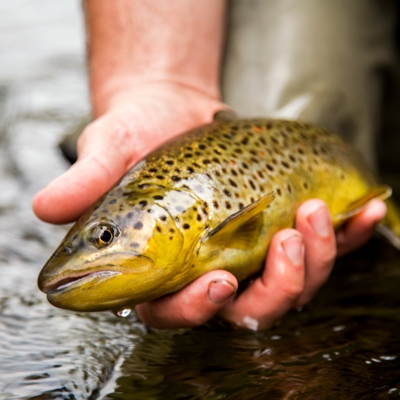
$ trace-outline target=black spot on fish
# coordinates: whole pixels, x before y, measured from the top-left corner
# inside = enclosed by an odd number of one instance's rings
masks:
[[[156,173],[157,173],[157,169],[155,168],[151,168],[150,167],[149,172]]]
[[[256,187],[254,183],[250,178],[249,180],[248,180],[250,185],[253,190],[256,190]]]
[[[199,147],[199,149],[204,150],[206,149],[206,145],[202,144],[200,144]]]
[[[158,175],[155,177],[160,180],[163,180],[164,178],[164,176]]]
[[[277,188],[277,192],[278,196],[281,196],[282,193],[280,188]]]
[[[247,145],[249,140],[248,137],[245,137],[241,142],[241,144],[246,145]]]
[[[309,183],[305,182],[303,184],[304,189],[308,189],[308,184]]]
[[[172,233],[174,233],[176,231],[172,228],[171,227],[169,231]]]
[[[172,176],[171,178],[172,180],[177,182],[181,180],[181,178],[177,176]]]
[[[228,181],[229,182],[231,186],[236,187],[237,187],[236,181],[235,183],[232,179],[229,178]]]
[[[156,226],[156,230],[160,233],[161,233],[161,228],[158,226]]]
[[[210,164],[210,160],[206,159],[204,159],[203,162],[203,164],[208,165],[206,164]]]
[[[242,164],[243,168],[248,169],[249,169],[249,167],[247,163],[246,162],[242,162]]]
[[[226,189],[223,190],[223,191],[226,196],[231,197],[231,192]]]
[[[194,156],[190,153],[187,153],[183,156],[186,158],[191,158]]]
[[[191,167],[187,167],[187,170],[186,171],[191,174],[192,173],[194,173],[194,169]]]
[[[296,158],[291,154],[289,156],[290,159],[293,163],[296,162]]]
[[[190,228],[190,225],[186,223],[183,225],[184,230],[185,229],[186,230]]]
[[[227,148],[224,144],[220,143],[217,145],[224,150],[227,150]]]
[[[68,255],[72,254],[73,250],[71,246],[65,246],[63,249],[63,253],[67,255]]]
[[[111,205],[116,203],[117,201],[117,199],[111,199],[113,200],[109,201],[110,206]]]
[[[238,174],[235,169],[231,169],[231,174],[235,176],[238,176]]]
[[[141,200],[140,202],[139,200],[139,205],[142,205],[140,206],[145,207],[147,205],[147,201],[145,200]]]
[[[165,215],[161,215],[160,218],[160,220],[165,221],[167,220],[167,217]]]
[[[288,192],[291,193],[292,193],[292,188],[290,184],[288,184],[287,187]]]
[[[231,205],[230,202],[226,201],[225,204],[225,205],[227,209],[231,209]]]
[[[257,159],[258,158],[252,157],[250,159],[253,163],[257,163],[260,161]]]
[[[143,227],[143,223],[140,221],[139,221],[137,222],[133,225],[133,228],[136,230],[141,230]]]
[[[244,208],[244,205],[241,201],[239,204],[239,208],[240,210]]]
[[[219,206],[218,202],[214,200],[213,203],[213,207],[217,209],[219,208]]]
[[[160,195],[156,195],[152,197],[156,200],[163,200],[163,196]]]
[[[288,169],[290,169],[290,165],[285,161],[283,161],[281,162],[284,167]]]
[[[202,218],[200,214],[197,214],[197,220],[200,221],[202,220]]]
[[[132,218],[133,214],[133,212],[129,212],[126,216],[126,218]]]
[[[172,166],[174,163],[172,160],[167,160],[166,163],[167,164]]]

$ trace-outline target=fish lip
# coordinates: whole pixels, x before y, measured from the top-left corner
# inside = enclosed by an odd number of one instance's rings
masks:
[[[102,270],[100,271],[95,271],[78,273],[70,275],[67,277],[63,277],[57,278],[45,283],[40,289],[46,294],[52,294],[61,292],[67,290],[72,286],[88,278],[101,277],[112,277],[121,273],[117,271],[107,270]]]

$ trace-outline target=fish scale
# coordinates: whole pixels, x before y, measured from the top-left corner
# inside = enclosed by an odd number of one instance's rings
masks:
[[[336,227],[360,210],[373,198],[383,198],[389,195],[388,187],[377,187],[370,173],[354,150],[334,134],[315,126],[300,122],[260,119],[216,121],[175,138],[154,151],[132,168],[121,180],[78,220],[43,269],[39,277],[39,287],[46,292],[50,302],[58,307],[91,311],[126,307],[152,300],[180,289],[207,271],[223,268],[233,273],[240,280],[257,272],[261,267],[271,238],[280,229],[293,226],[296,211],[301,202],[316,197],[327,202]]]

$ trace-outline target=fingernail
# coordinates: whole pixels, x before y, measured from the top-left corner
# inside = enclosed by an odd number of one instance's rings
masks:
[[[210,283],[208,291],[208,295],[211,301],[218,304],[226,301],[234,295],[236,291],[236,287],[231,283],[225,280],[215,280]]]
[[[308,216],[308,220],[311,225],[318,236],[323,237],[327,237],[330,233],[332,228],[331,227],[332,223],[328,212],[325,207],[321,207]]]
[[[294,264],[297,265],[302,263],[304,259],[304,246],[303,241],[301,237],[297,235],[293,235],[286,239],[281,243],[282,247],[290,261]]]

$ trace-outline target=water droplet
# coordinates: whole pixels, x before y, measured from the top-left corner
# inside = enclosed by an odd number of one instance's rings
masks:
[[[115,312],[115,315],[121,318],[125,318],[129,316],[131,314],[132,310],[133,309],[127,308],[125,309],[123,309]]]

